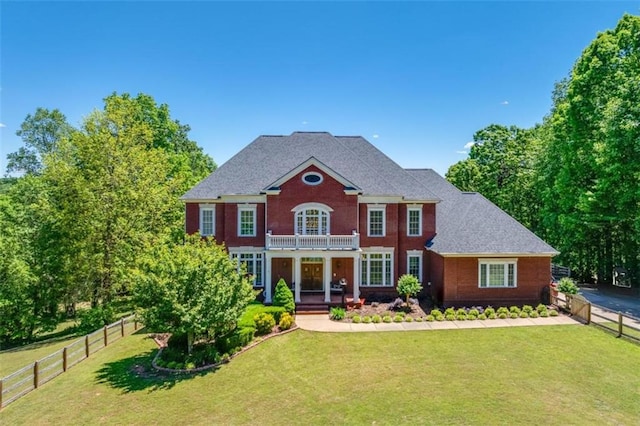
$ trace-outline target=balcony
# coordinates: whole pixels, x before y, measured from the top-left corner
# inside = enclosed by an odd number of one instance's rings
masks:
[[[332,235],[328,234],[324,235],[273,235],[269,232],[266,236],[266,246],[267,250],[294,250],[298,249],[305,250],[357,250],[360,246],[360,241],[359,234],[354,231],[351,235]]]

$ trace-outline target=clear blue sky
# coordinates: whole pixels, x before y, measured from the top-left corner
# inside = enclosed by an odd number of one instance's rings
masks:
[[[431,167],[443,174],[452,163],[465,158],[464,149],[474,132],[492,123],[529,127],[540,121],[549,111],[554,83],[567,76],[575,60],[600,31],[613,28],[624,12],[640,15],[640,2],[307,2],[298,3],[246,2],[0,2],[1,23],[0,92],[0,175],[4,175],[7,154],[22,145],[15,133],[26,116],[38,107],[59,108],[75,126],[111,92],[145,93],[170,106],[172,117],[192,126],[191,136],[220,165],[260,134],[289,134],[295,130],[328,131],[336,135],[362,135],[404,167]]]

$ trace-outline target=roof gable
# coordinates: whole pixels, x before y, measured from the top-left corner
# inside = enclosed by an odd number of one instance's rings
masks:
[[[263,190],[265,191],[279,188],[283,184],[291,179],[311,166],[314,166],[327,175],[331,177],[341,184],[347,189],[360,190],[357,185],[356,185],[336,172],[314,157],[311,157],[279,178],[275,181],[267,185]]]

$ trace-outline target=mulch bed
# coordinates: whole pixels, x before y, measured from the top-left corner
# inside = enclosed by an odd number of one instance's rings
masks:
[[[359,308],[348,309],[347,316],[344,321],[351,321],[350,317],[355,315],[366,316],[380,315],[378,316],[383,317],[386,315],[393,317],[401,311],[397,311],[389,310],[389,303],[383,303],[372,302],[363,305]],[[422,307],[417,304],[412,304],[410,312],[404,311],[406,316],[414,318],[412,319],[420,318],[424,318],[426,314]]]

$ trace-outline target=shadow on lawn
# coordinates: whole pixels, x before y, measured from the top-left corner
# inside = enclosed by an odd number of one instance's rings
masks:
[[[197,376],[202,376],[216,369],[212,369],[194,373],[170,374],[158,371],[153,368],[151,363],[158,350],[154,349],[145,353],[131,357],[107,363],[96,373],[96,379],[97,383],[103,383],[115,388],[120,389],[126,393],[146,390],[151,391],[170,389],[177,383],[186,380],[190,380]]]

